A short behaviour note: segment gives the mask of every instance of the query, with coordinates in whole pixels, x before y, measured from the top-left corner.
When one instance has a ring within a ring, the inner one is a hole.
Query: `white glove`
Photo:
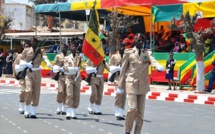
[[[52,68],[52,65],[49,63],[47,63],[47,67]]]
[[[118,71],[121,71],[121,67],[119,66],[110,66],[110,73],[112,73],[112,74]]]
[[[91,67],[86,67],[85,71],[86,71],[87,74],[96,73],[97,73],[96,66],[95,68]]]
[[[166,73],[169,74],[170,69],[166,69]]]
[[[82,59],[84,59],[84,55],[85,54],[81,53],[79,54]]]
[[[39,66],[40,70],[43,70],[43,67],[41,66]]]
[[[157,70],[160,72],[164,70],[164,67],[160,65],[160,66],[157,67]]]
[[[21,68],[25,68],[27,63],[26,61],[22,60],[20,60],[19,65]]]
[[[25,68],[18,66],[20,65],[15,65],[15,70],[17,73],[23,71],[24,69]]]
[[[117,89],[116,93],[119,94],[120,94],[124,93],[124,89],[118,88]]]
[[[59,71],[64,72],[65,71],[64,67],[60,67],[59,70]]]
[[[32,62],[31,60],[30,62],[26,63],[26,67],[30,68],[31,69],[33,67]]]
[[[60,71],[59,69],[60,67],[56,65],[54,65],[53,68],[53,72],[56,73]]]

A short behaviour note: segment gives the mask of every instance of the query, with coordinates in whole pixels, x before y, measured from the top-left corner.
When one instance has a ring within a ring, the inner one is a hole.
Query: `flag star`
[[[95,38],[92,38],[92,42],[95,43],[97,42]]]
[[[200,2],[196,3],[200,6],[201,6],[202,2]]]

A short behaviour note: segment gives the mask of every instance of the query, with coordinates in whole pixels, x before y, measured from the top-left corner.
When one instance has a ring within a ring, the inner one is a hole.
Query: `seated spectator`
[[[127,49],[132,48],[132,44],[131,40],[130,40],[127,38],[126,37],[123,41],[124,46],[125,44],[125,49]]]
[[[101,40],[103,49],[106,56],[110,55],[109,54],[109,46],[107,42],[107,38],[106,40],[105,38]]]
[[[56,49],[56,45],[57,43],[56,42],[54,43],[50,46],[49,50],[46,51],[46,53],[54,53]]]
[[[148,40],[146,40],[146,42],[144,46],[144,49],[150,49],[150,41]]]
[[[173,49],[173,52],[180,52],[180,46],[179,42],[175,42],[175,45]]]

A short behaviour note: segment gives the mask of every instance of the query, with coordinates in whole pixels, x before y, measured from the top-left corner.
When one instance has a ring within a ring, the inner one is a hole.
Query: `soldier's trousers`
[[[95,103],[97,105],[101,105],[103,95],[104,83],[105,82],[100,81],[98,85],[96,84],[91,84],[90,87],[91,85],[91,90],[90,103],[93,104]]]
[[[125,131],[127,132],[131,132],[132,130],[134,120],[136,125],[135,127],[134,134],[141,134],[141,131],[143,123],[144,116],[145,104],[146,94],[137,95],[133,94],[128,94],[128,102],[129,110],[127,112],[125,124]]]
[[[60,80],[59,78],[58,83],[58,88],[57,101],[58,103],[62,103],[65,104],[66,98],[66,85],[64,80]]]
[[[126,100],[126,93],[124,89],[124,93],[120,94],[116,94],[115,99],[115,106],[120,108],[123,109],[124,109]],[[117,85],[115,88],[117,89]]]
[[[36,71],[31,71],[33,72],[27,71],[27,73],[25,79],[26,84],[25,95],[25,103],[27,106],[31,104],[33,106],[38,106],[39,102],[41,87],[41,75],[40,70]]]
[[[24,103],[25,101],[25,89],[26,87],[25,80],[22,79],[19,81],[21,86],[21,90],[19,98],[19,102]]]
[[[81,83],[79,82],[71,83],[73,82],[70,82],[66,83],[66,92],[67,96],[66,97],[66,101],[65,103],[67,108],[77,108],[79,106],[80,98],[80,87]]]

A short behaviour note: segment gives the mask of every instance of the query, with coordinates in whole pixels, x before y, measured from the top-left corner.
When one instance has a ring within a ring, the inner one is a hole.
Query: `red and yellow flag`
[[[100,42],[99,33],[99,21],[98,12],[94,9],[96,8],[92,8],[90,17],[89,21],[89,25],[85,37],[82,49],[83,52],[94,64],[96,66],[103,60],[105,56],[103,48]]]

